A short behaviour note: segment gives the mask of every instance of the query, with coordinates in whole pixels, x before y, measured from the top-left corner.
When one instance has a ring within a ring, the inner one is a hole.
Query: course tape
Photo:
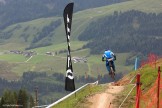
[[[136,86],[136,84],[135,84],[127,95],[125,99],[123,101],[119,107],[120,108],[121,108],[121,107],[130,94]]]
[[[50,108],[59,103],[66,99],[80,90],[85,87],[91,84],[94,84],[92,85],[96,84],[97,86],[98,82],[97,80],[96,82],[92,83],[88,83],[79,88],[71,93],[62,98],[55,102],[46,107],[46,108]]]

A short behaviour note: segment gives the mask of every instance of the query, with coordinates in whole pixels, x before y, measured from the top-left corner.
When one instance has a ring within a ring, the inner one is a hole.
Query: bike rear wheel
[[[114,71],[112,67],[110,67],[111,72],[111,76],[115,81],[115,75]]]

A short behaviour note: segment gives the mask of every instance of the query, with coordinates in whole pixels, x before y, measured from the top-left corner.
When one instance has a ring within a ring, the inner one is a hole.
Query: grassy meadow
[[[46,72],[50,74],[60,72],[64,74],[65,74],[66,66],[66,53],[63,53],[52,56],[44,54],[47,50],[45,47],[43,52],[43,49],[39,50],[38,48],[38,53],[39,51],[41,52],[36,55],[33,55],[31,58],[16,54],[2,54],[0,55],[0,59],[1,61],[5,61],[9,63],[14,65],[14,67],[11,67],[11,72],[18,74],[20,77],[23,73],[24,72],[31,71],[42,72]],[[89,49],[82,49],[84,50],[75,51],[71,53],[72,57],[86,57],[88,62],[84,63],[79,62],[75,63],[73,61],[73,65],[74,73],[76,76],[83,75],[87,74],[94,77],[97,77],[98,74],[102,75],[107,74],[107,71],[105,66],[105,62],[102,62],[101,59],[102,55],[89,55]],[[133,68],[133,66],[125,66],[125,62],[127,58],[130,54],[128,53],[120,53],[122,54],[117,54],[117,60],[115,61],[116,67],[117,72],[127,72]],[[122,56],[124,57],[121,57]]]

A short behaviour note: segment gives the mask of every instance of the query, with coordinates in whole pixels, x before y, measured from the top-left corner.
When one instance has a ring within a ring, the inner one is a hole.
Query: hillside
[[[65,42],[66,40],[64,31],[64,24],[62,18],[63,17],[51,17],[47,18],[43,18],[30,21],[29,22],[19,23],[10,26],[5,29],[0,31],[1,36],[0,37],[1,46],[0,47],[1,50],[17,48],[17,46],[22,46],[18,49],[22,49],[29,48],[32,46],[34,47],[47,46],[52,44],[54,45]],[[74,40],[78,40],[78,36],[82,34],[85,38],[86,36],[84,29],[85,30],[91,22],[96,21],[94,22],[98,23],[97,19],[109,15],[113,15],[114,11],[123,12],[134,9],[135,10],[137,10],[148,13],[152,12],[159,13],[161,12],[161,1],[159,0],[147,0],[147,2],[144,1],[146,0],[131,0],[133,1],[129,1],[112,5],[98,8],[90,9],[82,11],[77,12],[74,14],[72,28],[72,34],[71,39]],[[49,30],[48,28],[54,26],[53,30]],[[37,41],[33,40],[38,37]],[[57,21],[57,25],[55,24]],[[47,34],[44,33],[47,32]]]
[[[70,0],[55,0],[53,1],[49,0],[43,1],[45,0],[22,0],[1,0],[0,3],[0,29],[2,29],[12,24],[18,23],[20,22],[29,21],[35,19],[47,17],[54,16],[58,16],[62,15],[62,12],[65,6],[70,2],[73,2]],[[100,1],[96,0],[89,0],[83,1],[77,0],[73,0],[73,1],[75,4],[75,12],[78,11],[91,8],[103,6],[120,2],[124,1],[126,0],[108,0],[110,1],[104,0]]]
[[[134,88],[136,83],[136,79],[133,77],[139,73],[140,73],[141,77],[141,84],[142,82],[141,89],[140,108],[150,108],[150,106],[155,107],[157,103],[156,104],[156,99],[157,93],[156,95],[157,85],[157,80],[156,82],[157,76],[157,66],[156,68],[151,66],[149,62],[147,62],[149,63],[140,68],[136,71],[131,72],[118,81],[114,83],[102,84],[96,85],[98,86],[90,85],[90,87],[87,87],[77,93],[76,92],[76,97],[72,96],[56,105],[51,108],[57,108],[61,107],[64,108],[67,106],[70,108],[97,108],[102,106],[103,108],[112,107],[110,108],[115,108],[120,106],[122,108],[134,108],[135,106],[135,102],[136,88]],[[156,62],[158,66],[162,66],[162,59],[160,59]],[[132,91],[131,93],[123,104],[121,104],[125,98],[126,98],[130,91]],[[162,91],[160,89],[160,106],[162,101],[161,95]],[[160,84],[162,81],[161,79]]]
[[[90,41],[86,46],[85,44],[84,48],[90,48],[91,50],[91,54],[97,54],[101,52],[103,52],[104,49],[109,48],[116,52],[139,52],[143,54],[147,54],[151,52],[154,53],[158,54],[162,54],[160,50],[161,46],[162,48],[162,42],[161,44],[162,38],[162,14],[150,13],[148,14],[140,11],[132,10],[122,13],[124,12],[117,12],[117,11],[112,15],[101,18],[100,19],[89,24],[89,25],[84,32],[79,35],[79,40],[84,41]]]

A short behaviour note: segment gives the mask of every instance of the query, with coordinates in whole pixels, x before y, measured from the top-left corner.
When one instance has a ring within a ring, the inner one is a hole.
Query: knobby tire
[[[110,67],[111,73],[112,80],[113,78],[115,81],[115,75],[114,71],[112,67]]]

